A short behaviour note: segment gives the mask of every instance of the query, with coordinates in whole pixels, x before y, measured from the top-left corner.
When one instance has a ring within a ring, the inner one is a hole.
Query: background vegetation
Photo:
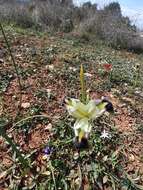
[[[95,41],[98,39],[102,39],[111,46],[118,49],[127,49],[131,51],[140,52],[143,48],[143,39],[139,35],[137,31],[136,26],[132,24],[129,18],[123,16],[121,10],[119,2],[113,2],[106,6],[102,9],[97,9],[97,4],[93,4],[89,2],[84,3],[81,7],[77,7],[73,4],[72,0],[53,0],[55,1],[47,0],[34,0],[24,1],[10,0],[0,1],[0,17],[1,21],[9,23],[13,22],[17,25],[26,28],[30,28],[32,27],[38,30],[43,30],[55,32],[73,32],[78,33],[79,36],[85,40],[90,40]]]

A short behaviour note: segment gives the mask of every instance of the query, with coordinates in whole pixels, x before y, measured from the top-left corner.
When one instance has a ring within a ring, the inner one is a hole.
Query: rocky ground
[[[20,163],[17,163],[16,155],[12,152],[11,146],[0,136],[0,189],[8,189],[8,185],[12,189],[20,188],[35,189],[113,189],[142,189],[143,180],[143,90],[142,80],[143,78],[143,58],[141,54],[139,55],[124,51],[115,50],[108,47],[100,41],[94,43],[81,40],[77,34],[68,34],[58,33],[53,35],[46,33],[38,33],[10,27],[6,27],[6,34],[8,39],[16,62],[22,85],[22,89],[20,89],[10,55],[7,49],[6,44],[2,35],[0,37],[0,123],[5,125],[6,132],[9,136],[17,145],[22,153],[28,158],[32,168],[25,174],[22,173]],[[80,152],[75,149],[72,142],[73,134],[72,126],[73,122],[72,118],[68,116],[64,103],[64,99],[68,97],[79,97],[80,90],[79,75],[79,71],[81,62],[84,66],[87,90],[89,91],[90,97],[97,99],[106,96],[113,103],[115,111],[114,115],[104,116],[100,119],[96,121],[90,140],[91,146],[88,150]],[[99,135],[104,128],[111,133],[112,138],[109,140],[100,140]],[[53,151],[46,157],[43,151],[44,146],[52,147]]]

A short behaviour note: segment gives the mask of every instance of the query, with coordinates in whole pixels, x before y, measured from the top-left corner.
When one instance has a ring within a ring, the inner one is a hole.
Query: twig
[[[79,190],[82,186],[82,174],[80,164],[78,164],[78,169],[80,182],[79,186]]]

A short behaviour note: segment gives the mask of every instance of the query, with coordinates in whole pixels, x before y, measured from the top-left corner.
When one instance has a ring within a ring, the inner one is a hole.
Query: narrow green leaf
[[[29,167],[28,161],[24,159],[20,152],[17,148],[15,144],[12,142],[11,137],[10,139],[3,128],[3,126],[0,126],[0,134],[11,146],[13,151],[16,152],[17,156],[23,167],[25,169]]]

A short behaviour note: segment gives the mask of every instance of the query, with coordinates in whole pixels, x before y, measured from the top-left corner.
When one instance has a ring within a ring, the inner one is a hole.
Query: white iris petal
[[[78,132],[81,128],[85,133],[88,133],[86,134],[90,133],[92,127],[87,118],[82,118],[84,119],[77,120],[74,125],[74,127],[75,135],[78,136]]]
[[[90,132],[92,127],[89,121],[95,119],[100,116],[105,112],[105,108],[104,106],[100,108],[100,106],[98,107],[99,103],[98,105],[95,100],[91,100],[87,103],[89,104],[83,104],[80,100],[76,99],[69,99],[71,100],[66,100],[67,104],[66,106],[69,113],[71,115],[75,118],[76,118],[76,121],[74,125],[75,136],[78,136],[80,131],[82,130],[85,134],[87,137]],[[104,136],[105,135],[101,136],[104,137]]]
[[[88,113],[86,107],[87,106],[79,101],[80,100],[75,99],[71,99],[71,101],[68,101],[67,109],[70,115],[71,115],[77,119],[81,119],[87,117],[88,117]]]
[[[84,118],[83,119],[77,120],[74,125],[74,128],[77,129],[82,129],[86,132],[90,132],[91,127],[89,123],[88,119]]]

